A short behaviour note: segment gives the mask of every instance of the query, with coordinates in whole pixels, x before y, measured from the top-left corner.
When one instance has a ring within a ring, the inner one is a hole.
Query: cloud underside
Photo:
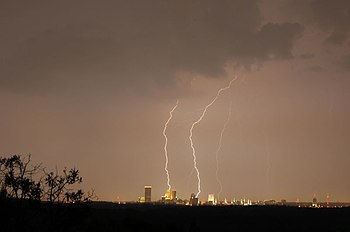
[[[350,1],[346,0],[332,0],[334,1],[326,0],[286,0],[285,2],[286,4],[284,9],[291,15],[295,18],[297,16],[302,19],[305,23],[317,25],[320,29],[328,33],[328,35],[325,39],[325,42],[338,45],[341,45],[345,43],[349,40],[350,32]]]
[[[107,5],[99,4],[100,9],[92,20],[87,12],[94,7],[93,3],[86,2],[85,8],[80,9],[79,4],[71,6],[73,14],[60,18],[61,11],[64,7],[57,6],[51,13],[56,20],[48,21],[47,26],[38,33],[32,34],[16,45],[16,49],[9,55],[2,58],[0,84],[1,88],[20,90],[26,89],[41,90],[62,87],[68,84],[87,82],[114,83],[120,87],[124,84],[141,83],[159,83],[163,85],[171,85],[174,81],[174,74],[179,71],[193,72],[206,76],[214,77],[222,75],[225,64],[232,63],[248,67],[253,64],[273,59],[281,60],[293,58],[292,51],[295,42],[302,34],[302,25],[295,23],[269,23],[262,25],[260,12],[256,1],[221,1],[219,5],[214,1],[163,1],[123,1]],[[18,23],[13,25],[20,30],[24,25]],[[74,9],[79,15],[73,21]],[[42,13],[47,10],[43,4]]]

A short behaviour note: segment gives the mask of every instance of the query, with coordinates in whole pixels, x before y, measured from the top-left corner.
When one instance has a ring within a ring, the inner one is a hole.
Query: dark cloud
[[[284,10],[290,14],[294,18],[299,18],[307,23],[311,23],[315,24],[320,28],[325,31],[329,33],[329,36],[324,41],[327,42],[340,45],[345,43],[349,37],[350,33],[350,1],[346,0],[332,0],[334,1],[326,0],[287,0]]]
[[[18,46],[16,53],[2,64],[2,69],[5,75],[1,80],[1,85],[9,88],[14,87],[20,90],[24,89],[29,89],[45,91],[50,91],[65,86],[88,81],[94,75],[98,76],[97,69],[100,75],[105,75],[103,65],[107,65],[112,54],[118,52],[118,49],[112,40],[88,37],[83,37],[73,33],[68,34],[56,31],[52,32],[49,31],[44,33],[39,37],[31,38]]]
[[[0,25],[7,33],[0,46],[5,50],[9,43],[13,49],[7,49],[6,55],[2,55],[0,67],[1,72],[0,84],[1,88],[16,90],[51,91],[61,87],[90,85],[94,87],[107,84],[108,87],[140,84],[144,88],[146,83],[171,86],[174,81],[174,73],[178,71],[187,71],[201,74],[205,76],[219,76],[224,73],[223,68],[228,61],[249,67],[252,63],[275,59],[293,59],[292,50],[295,40],[301,35],[302,27],[298,24],[285,23],[261,25],[261,17],[257,1],[238,0],[234,1],[200,1],[155,1],[128,1],[102,2],[86,1],[50,3],[26,6],[28,10],[22,9],[18,10],[16,4],[4,4],[2,15],[3,21]],[[19,31],[23,31],[19,40],[15,37]],[[19,13],[21,19],[15,20]]]
[[[299,57],[302,59],[312,59],[316,56],[314,54],[310,53],[304,53],[306,54],[301,54]]]
[[[312,2],[311,6],[313,14],[314,20],[324,29],[331,33],[327,39],[327,41],[332,43],[341,44],[346,41],[347,37],[349,36],[350,28],[350,2],[347,0],[338,0],[334,1],[324,0],[317,0]]]
[[[285,23],[277,24],[270,23],[263,25],[256,38],[257,50],[261,52],[260,56],[264,59],[271,59],[271,57],[281,59],[288,59],[293,58],[292,52],[293,46],[296,40],[301,37],[301,34],[303,29],[301,25],[297,23]]]
[[[350,70],[350,54],[343,56],[340,61],[339,63],[340,65],[344,70],[349,72]]]
[[[315,66],[311,66],[311,71],[316,72],[320,72],[324,70],[321,66],[317,65],[313,65]]]

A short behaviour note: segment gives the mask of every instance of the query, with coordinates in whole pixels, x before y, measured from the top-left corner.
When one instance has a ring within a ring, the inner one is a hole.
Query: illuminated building
[[[143,187],[145,188],[145,202],[148,203],[146,202],[151,202],[151,194],[152,186],[147,186]]]
[[[326,207],[328,208],[329,207],[329,203],[330,199],[329,193],[327,193],[326,198]]]
[[[275,205],[276,203],[276,201],[272,199],[268,200],[264,200],[264,205]]]
[[[145,198],[143,197],[139,197],[138,200],[139,203],[145,203]]]
[[[198,199],[194,193],[192,193],[190,199],[190,205],[195,206],[199,205],[198,204]]]
[[[169,189],[171,190],[167,190],[164,196],[162,196],[162,202],[168,202],[168,203],[172,201],[176,201],[177,200],[176,191],[177,190],[173,190]]]
[[[172,201],[176,201],[177,199],[176,190],[172,190],[171,193],[171,199]]]
[[[299,196],[298,198],[297,196],[296,203],[298,206],[299,207],[301,207],[300,202]]]
[[[214,194],[209,194],[208,197],[208,204],[213,205],[215,205],[215,198]]]
[[[314,194],[312,203],[312,207],[318,207],[316,194]]]
[[[170,189],[166,191],[165,195],[161,197],[161,201],[164,203],[168,203],[166,204],[172,203],[177,201],[176,190],[172,190]]]
[[[167,190],[165,196],[165,200],[171,200],[171,194],[170,190]]]

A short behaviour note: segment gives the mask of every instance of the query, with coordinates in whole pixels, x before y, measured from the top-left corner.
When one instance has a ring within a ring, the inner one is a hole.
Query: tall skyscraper
[[[170,199],[171,201],[171,190],[167,190],[165,195],[165,199],[169,201]]]
[[[215,203],[215,195],[213,194],[209,194],[208,197],[208,204],[213,205],[215,205],[216,201]]]
[[[194,193],[192,193],[190,199],[190,204],[193,206],[197,206],[198,204],[198,199]]]
[[[151,194],[152,186],[147,186],[143,187],[145,188],[145,202],[148,203],[146,202],[151,202]]]
[[[171,199],[172,201],[176,201],[177,196],[176,195],[176,190],[172,190],[171,193]]]

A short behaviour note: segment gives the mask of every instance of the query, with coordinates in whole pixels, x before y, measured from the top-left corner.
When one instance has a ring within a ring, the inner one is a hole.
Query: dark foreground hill
[[[112,204],[70,205],[55,205],[51,206],[45,203],[31,202],[3,201],[0,204],[0,231],[4,232],[11,231],[33,231],[37,232],[44,231],[60,231],[64,232],[77,231],[165,231],[169,232],[176,231],[350,231],[350,208],[323,208],[319,209],[275,206],[264,206],[240,207],[236,206],[218,207],[203,206],[197,207],[175,206],[145,205],[120,205]]]

